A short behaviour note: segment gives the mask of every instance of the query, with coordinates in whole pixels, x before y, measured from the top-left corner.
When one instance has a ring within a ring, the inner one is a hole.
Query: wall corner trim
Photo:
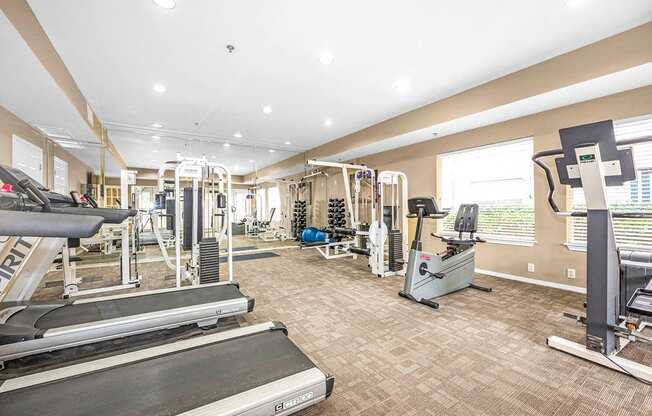
[[[581,287],[575,286],[552,282],[540,279],[536,279],[499,272],[476,268],[475,271],[476,273],[520,282],[559,289],[576,293],[586,294],[586,289]]]

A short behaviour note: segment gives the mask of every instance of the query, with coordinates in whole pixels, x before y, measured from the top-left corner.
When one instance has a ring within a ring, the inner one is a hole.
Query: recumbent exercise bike
[[[440,239],[447,244],[446,251],[439,254],[433,254],[423,251],[421,237],[424,219],[443,219],[450,213],[446,211],[439,211],[433,197],[417,197],[408,199],[408,217],[417,218],[415,236],[410,248],[404,288],[398,295],[433,308],[437,309],[440,305],[432,299],[469,287],[491,293],[492,289],[473,284],[473,279],[475,268],[475,244],[485,241],[476,236],[479,209],[477,204],[464,204],[460,205],[454,224],[454,230],[459,233],[458,238],[439,236],[433,233],[431,235]],[[464,233],[468,233],[468,238],[464,238]]]

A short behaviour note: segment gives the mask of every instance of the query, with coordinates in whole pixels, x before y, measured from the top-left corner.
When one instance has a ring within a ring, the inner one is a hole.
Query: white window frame
[[[52,187],[54,191],[61,194],[66,195],[70,192],[69,169],[69,163],[66,161],[54,155],[53,162],[53,178]],[[64,181],[61,186],[57,180],[57,177],[61,177]],[[58,172],[62,166],[66,168],[62,169],[66,172]]]
[[[568,218],[566,224],[566,241],[564,244],[570,251],[586,252],[586,242],[571,240],[573,233],[573,218]],[[617,133],[617,128],[638,122],[652,120],[652,114],[643,116],[619,120],[614,120],[614,127]],[[620,140],[624,140],[635,137],[644,137],[647,135],[636,134],[636,132],[625,132],[620,137],[616,136],[616,141]],[[649,251],[650,247],[634,246],[623,244],[619,244],[619,248],[630,250],[640,250]],[[568,205],[572,211],[573,207],[573,189],[568,186],[566,194]],[[642,188],[637,191],[642,192]]]
[[[536,245],[536,216],[534,198],[534,185],[533,164],[530,162],[529,174],[530,188],[530,192],[532,196],[532,210],[534,217],[532,228],[532,238],[520,238],[516,236],[483,235],[481,228],[477,234],[490,243],[530,247]],[[504,146],[521,142],[531,142],[534,149],[534,138],[531,136],[521,138],[508,140],[486,145],[478,146],[471,148],[439,154],[437,157],[437,165],[441,168],[442,164],[442,159],[448,156],[456,154],[473,152],[475,151]],[[440,234],[446,236],[457,236],[455,232],[444,230],[444,220],[438,220],[437,229]],[[444,178],[440,178],[438,182],[438,188],[440,191],[440,195],[443,195],[442,189],[444,185]],[[449,215],[453,220],[457,213],[456,211],[457,207],[454,207],[455,211],[451,210]],[[477,201],[464,201],[467,203],[474,203]],[[449,209],[449,207],[440,207],[444,209]],[[482,205],[479,210],[482,212]]]
[[[16,135],[12,135],[12,167],[22,170],[33,179],[44,186],[48,186],[44,182],[44,173],[43,152],[42,148]],[[32,163],[26,161],[26,157],[30,156],[33,160],[38,160],[38,168],[28,166],[24,163]]]

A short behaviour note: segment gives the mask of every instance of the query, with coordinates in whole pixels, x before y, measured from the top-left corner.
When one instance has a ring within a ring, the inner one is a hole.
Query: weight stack
[[[293,215],[291,225],[291,230],[292,234],[297,241],[301,240],[301,236],[303,231],[306,227],[307,222],[306,219],[306,201],[294,201]]]
[[[328,204],[328,224],[331,229],[338,228],[342,228],[346,227],[346,214],[344,204],[344,199],[330,198]]]
[[[183,213],[183,250],[192,250],[192,232],[193,210],[193,187],[186,187],[184,190]],[[197,241],[201,243],[203,234],[203,210],[202,203],[203,199],[202,195],[203,193],[202,188],[198,188],[198,208],[197,231]]]
[[[359,237],[355,237],[360,240],[359,241],[358,245],[361,249],[365,250],[368,248],[367,245],[367,238],[364,236],[357,236]],[[361,231],[368,232],[370,228],[369,224],[365,223],[361,223],[358,227],[358,231]]]
[[[389,271],[396,272],[402,270],[403,262],[402,238],[402,234],[400,230],[390,230],[388,233],[388,237],[389,251],[388,255],[389,259],[388,263]]]
[[[216,238],[204,238],[199,244],[199,275],[200,284],[214,283],[219,282],[219,244]]]

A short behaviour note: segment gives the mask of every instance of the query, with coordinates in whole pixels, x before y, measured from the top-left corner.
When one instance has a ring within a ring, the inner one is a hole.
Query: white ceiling
[[[99,169],[99,142],[86,122],[40,62],[4,14],[0,12],[0,86],[0,105],[33,126],[54,134],[69,136],[69,140],[84,144],[84,148],[67,150],[95,170]],[[119,173],[119,169],[112,159],[107,158],[107,172],[114,175]]]
[[[346,161],[434,139],[438,139],[458,133],[534,114],[553,109],[641,87],[652,84],[652,63],[649,63],[541,94],[466,116],[375,142],[324,158],[325,161]],[[290,176],[305,171],[305,164],[296,164],[276,173],[278,177]]]
[[[324,3],[296,0],[223,2],[211,0],[177,0],[177,7],[171,10],[160,9],[150,0],[29,0],[30,5],[91,105],[103,121],[110,122],[111,137],[131,167],[155,167],[175,154],[189,136],[201,139],[201,151],[237,168],[234,173],[250,173],[249,160],[254,160],[259,168],[388,118],[652,20],[652,1],[644,0],[613,1],[609,0],[504,0],[424,1],[334,0]],[[401,76],[411,78],[412,90],[402,94],[392,87]],[[238,130],[245,136],[227,151],[220,144]],[[153,121],[164,124],[161,142],[151,143]],[[336,59],[326,67],[317,59],[322,51],[331,51]],[[167,86],[167,93],[157,93],[151,88],[156,81]],[[262,105],[272,105],[272,114],[262,114]],[[234,54],[226,53],[226,44],[235,44]],[[324,119],[333,119],[333,126],[324,127]]]

